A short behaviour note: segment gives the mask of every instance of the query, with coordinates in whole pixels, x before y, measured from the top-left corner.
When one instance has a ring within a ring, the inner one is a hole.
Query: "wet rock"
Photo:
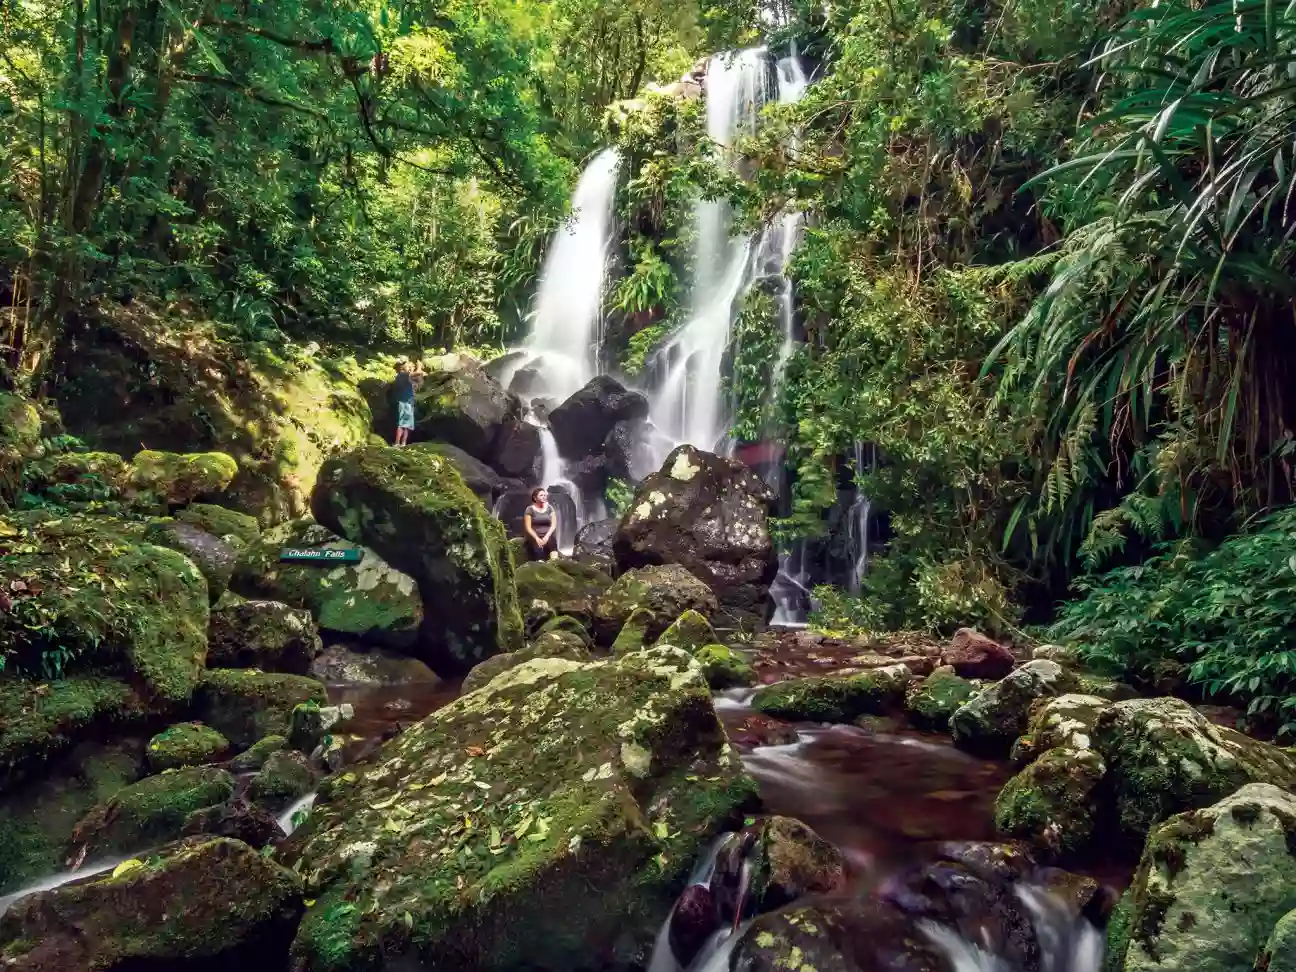
[[[235,546],[240,547],[256,541],[260,537],[261,527],[254,517],[215,504],[193,503],[174,514],[174,519],[180,522],[192,525]]]
[[[484,461],[489,461],[504,424],[521,419],[521,400],[506,391],[477,364],[461,357],[454,364],[453,370],[430,373],[416,394],[414,439],[447,442]]]
[[[218,607],[212,611],[209,629],[208,663],[211,667],[232,668],[256,668],[271,671],[307,674],[312,662],[323,648],[319,633],[309,611],[292,607],[277,601],[250,600]]]
[[[327,693],[323,684],[311,678],[289,674],[270,674],[248,669],[213,669],[206,672],[195,696],[195,708],[201,720],[226,736],[236,748],[246,748],[269,734],[288,735],[293,710],[299,703],[312,702],[321,705],[327,704]]]
[[[184,555],[197,566],[207,583],[209,600],[215,602],[225,591],[236,566],[238,551],[226,541],[190,524],[171,520],[156,520],[145,533],[145,542],[174,550]]]
[[[956,744],[970,751],[987,755],[1006,754],[1017,737],[1026,729],[1031,705],[1038,699],[1062,695],[1075,687],[1075,677],[1055,662],[1044,660],[1035,660],[1025,664],[1000,681],[989,685],[951,715],[950,725]]]
[[[439,963],[469,972],[534,968],[584,969],[614,943],[630,951],[649,948],[701,848],[710,836],[738,817],[755,792],[716,717],[701,672],[690,656],[677,650],[653,649],[621,659],[587,663],[545,658],[522,664],[411,727],[374,753],[368,773],[342,774],[325,781],[311,816],[286,847],[285,858],[309,864],[312,906],[293,944],[299,972],[364,967],[380,959]],[[425,826],[450,800],[472,804],[469,830],[457,813],[442,826]],[[363,913],[353,903],[361,892],[371,903]]]
[[[281,812],[314,788],[315,777],[305,757],[299,752],[282,750],[269,755],[260,771],[249,783],[246,792],[246,798],[253,804],[273,813]]]
[[[572,556],[578,562],[590,565],[609,573],[614,569],[614,559],[612,551],[612,542],[618,526],[618,519],[604,519],[586,524],[577,532]]]
[[[1100,817],[1098,790],[1106,771],[1102,758],[1093,750],[1059,747],[1049,749],[1006,784],[998,796],[995,806],[995,824],[1000,833],[1029,841],[1034,846],[1054,856],[1073,855],[1088,846]]]
[[[913,723],[921,727],[943,731],[948,729],[951,716],[976,693],[977,689],[970,681],[957,675],[952,669],[942,667],[923,679],[912,683],[906,691],[905,709]]]
[[[426,660],[437,670],[464,670],[495,653],[521,648],[523,631],[513,567],[502,525],[481,505],[446,459],[411,449],[368,447],[328,460],[321,469],[312,500],[317,519],[355,542],[368,544],[393,565],[415,578],[423,599],[425,619],[420,644]]]
[[[312,701],[297,705],[291,712],[288,736],[290,747],[305,753],[311,753],[326,735],[330,734],[334,729],[354,716],[353,707],[349,704],[321,706]]]
[[[133,456],[127,475],[127,486],[133,493],[152,496],[172,507],[184,505],[205,497],[214,497],[230,486],[238,472],[238,464],[231,456],[220,452],[185,454],[144,450]]]
[[[282,735],[272,734],[261,739],[252,746],[232,759],[229,764],[230,771],[237,774],[254,772],[260,769],[270,755],[281,750],[288,748],[288,739]]]
[[[854,674],[791,679],[759,689],[751,701],[752,709],[767,715],[795,721],[847,723],[864,714],[883,714],[899,705],[912,675],[903,664]]]
[[[1032,873],[1032,880],[1066,908],[1068,914],[1075,918],[1083,917],[1100,930],[1106,926],[1117,896],[1112,888],[1099,884],[1094,878],[1053,867],[1039,867]]]
[[[956,632],[951,643],[941,654],[941,664],[953,667],[957,675],[967,678],[996,680],[1005,677],[1012,669],[1017,659],[1010,650],[973,629],[963,628]]]
[[[873,901],[807,904],[760,916],[753,921],[735,947],[728,968],[734,972],[785,972],[810,968],[820,972],[870,972],[877,969],[892,972],[954,972],[951,963],[895,908]]]
[[[1113,948],[1113,966],[1126,972],[1249,972],[1279,922],[1296,904],[1296,796],[1270,784],[1252,783],[1214,805],[1175,816],[1159,824],[1150,834],[1136,876],[1121,906],[1129,909],[1125,940],[1108,941]]]
[[[423,602],[413,577],[392,567],[373,551],[346,540],[311,520],[297,520],[266,533],[242,552],[231,583],[232,589],[248,597],[269,599],[308,610],[322,631],[396,650],[410,649],[416,642],[423,619]],[[359,563],[327,565],[279,562],[280,552],[285,547],[299,549],[361,549],[363,557]]]
[[[1025,766],[1038,755],[1050,749],[1061,747],[1080,750],[1091,749],[1094,729],[1102,715],[1112,704],[1100,697],[1083,694],[1071,693],[1055,698],[1042,701],[1033,706],[1027,732],[1014,743],[1011,755],[1016,766]]]
[[[613,378],[603,375],[595,378],[548,414],[548,421],[561,455],[569,460],[579,460],[600,451],[604,441],[618,422],[647,418],[649,401],[641,393],[628,390]]]
[[[668,931],[668,942],[673,955],[680,966],[686,967],[692,963],[709,937],[717,927],[719,910],[710,886],[691,883],[680,895],[670,919]]]
[[[773,498],[768,486],[743,463],[703,452],[690,446],[680,446],[668,456],[660,471],[647,477],[640,486],[614,537],[613,548],[618,568],[623,571],[658,564],[681,564],[709,585],[721,603],[733,609],[764,615],[768,607],[768,589],[777,572],[777,561],[767,522],[768,507]]]
[[[200,765],[215,760],[229,748],[229,741],[217,731],[197,722],[191,722],[172,726],[154,736],[148,743],[147,756],[150,767],[155,773],[169,769]]]
[[[485,504],[490,505],[504,487],[504,481],[497,471],[485,462],[471,455],[462,449],[447,442],[414,442],[408,447],[418,451],[425,451],[439,456],[450,462],[459,473],[470,490]]]
[[[712,689],[719,690],[752,684],[756,678],[755,671],[740,653],[722,644],[714,643],[701,647],[693,655],[701,667],[705,678]]]
[[[1213,724],[1186,703],[1170,698],[1132,700],[1115,703],[1102,713],[1094,730],[1094,746],[1106,760],[1119,823],[1126,835],[1141,839],[1156,823],[1176,813],[1206,805],[1229,794],[1245,784],[1264,782],[1287,788],[1296,787],[1296,752],[1260,742],[1233,730]]]
[[[528,661],[543,658],[559,658],[582,662],[591,660],[587,640],[568,630],[552,629],[538,635],[535,640],[519,651],[493,656],[473,668],[462,684],[462,692],[466,693],[478,689],[500,674]]]
[[[288,946],[303,909],[299,878],[237,840],[189,841],[167,848],[161,857],[135,861],[102,875],[23,898],[0,919],[0,964],[15,972],[127,972],[144,969],[231,968],[267,969],[285,967]]]
[[[608,479],[607,462],[603,455],[592,455],[577,461],[568,462],[565,466],[566,477],[572,481],[580,492],[584,496],[603,495]]]
[[[327,647],[311,664],[310,675],[328,684],[345,685],[418,685],[433,686],[443,681],[424,662],[377,648],[338,644]]]
[[[609,476],[631,483],[638,483],[652,471],[650,467],[651,459],[649,445],[652,433],[652,426],[646,419],[617,422],[608,433],[603,444],[603,453],[606,458],[606,469]]]
[[[677,647],[694,654],[704,646],[715,644],[718,640],[707,618],[696,611],[689,610],[682,613],[662,634],[657,640],[657,644]]]
[[[682,566],[671,564],[630,570],[620,576],[595,604],[594,635],[599,644],[610,645],[635,611],[641,611],[644,625],[643,636],[646,641],[655,641],[684,611],[693,610],[708,618],[718,610],[716,598],[708,586]]]
[[[275,816],[263,808],[241,801],[233,801],[225,804],[203,808],[192,812],[186,818],[180,834],[185,837],[200,836],[229,838],[240,841],[258,850],[282,839],[285,835]]]
[[[516,569],[516,578],[519,602],[529,621],[528,630],[535,633],[544,622],[557,615],[565,615],[586,624],[592,622],[598,600],[613,584],[612,578],[600,569],[571,560],[560,559],[555,561],[533,562],[524,563]]]
[[[491,465],[504,476],[533,482],[540,471],[542,448],[539,428],[519,418],[503,422],[497,435],[491,459]]]
[[[92,809],[77,825],[72,836],[72,846],[86,848],[88,857],[110,852],[134,852],[179,837],[189,814],[196,810],[225,803],[234,791],[234,779],[230,773],[216,767],[192,767],[164,772],[123,788],[107,802]]]
[[[760,828],[757,861],[751,884],[751,891],[760,911],[770,911],[808,894],[829,893],[845,883],[845,862],[839,851],[802,822],[791,818],[776,816],[765,819]]]

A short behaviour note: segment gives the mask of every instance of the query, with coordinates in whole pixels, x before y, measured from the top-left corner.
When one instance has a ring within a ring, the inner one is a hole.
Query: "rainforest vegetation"
[[[619,278],[608,295],[609,339],[622,374],[637,375],[682,316],[690,253],[689,203],[700,194],[731,198],[753,229],[791,207],[808,215],[791,270],[802,337],[772,398],[779,334],[771,295],[753,289],[735,327],[729,382],[739,436],[786,441],[794,489],[778,525],[784,543],[819,538],[851,477],[886,516],[886,537],[857,598],[825,589],[816,623],[831,628],[949,630],[969,623],[999,633],[1068,640],[1127,678],[1247,699],[1256,715],[1296,721],[1296,525],[1291,509],[1296,435],[1296,99],[1296,7],[1272,0],[1139,4],[1085,0],[889,0],[870,4],[794,2],[769,17],[736,0],[455,0],[439,5],[191,0],[14,0],[0,4],[0,335],[9,390],[59,399],[63,372],[96,320],[134,303],[215,320],[225,342],[497,351],[519,338],[544,251],[583,163],[605,144],[621,149]],[[701,55],[762,42],[805,57],[812,83],[798,104],[769,106],[759,134],[742,142],[736,173],[711,164],[700,103],[650,88],[677,81]],[[858,441],[876,450],[877,464],[856,475],[847,459]]]

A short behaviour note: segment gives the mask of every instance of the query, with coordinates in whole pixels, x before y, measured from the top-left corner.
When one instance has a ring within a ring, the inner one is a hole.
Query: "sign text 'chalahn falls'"
[[[281,549],[279,558],[281,562],[334,563],[356,563],[362,561],[363,551],[359,548],[290,548],[286,547]]]

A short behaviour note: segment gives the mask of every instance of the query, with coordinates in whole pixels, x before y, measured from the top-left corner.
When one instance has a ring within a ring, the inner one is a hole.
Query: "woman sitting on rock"
[[[558,517],[556,509],[549,504],[547,490],[543,487],[538,487],[531,492],[531,502],[524,514],[524,530],[526,534],[529,560],[536,561],[558,558],[557,541]]]

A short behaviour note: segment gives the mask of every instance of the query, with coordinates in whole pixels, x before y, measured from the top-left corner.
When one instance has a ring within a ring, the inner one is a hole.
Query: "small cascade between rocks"
[[[857,486],[855,496],[847,513],[847,555],[850,566],[847,587],[851,594],[857,595],[861,592],[863,578],[868,569],[869,546],[869,531],[871,507],[870,498]],[[857,484],[860,477],[873,469],[874,462],[871,450],[867,450],[863,442],[857,441],[854,446],[854,468]],[[870,454],[866,461],[866,451]]]

